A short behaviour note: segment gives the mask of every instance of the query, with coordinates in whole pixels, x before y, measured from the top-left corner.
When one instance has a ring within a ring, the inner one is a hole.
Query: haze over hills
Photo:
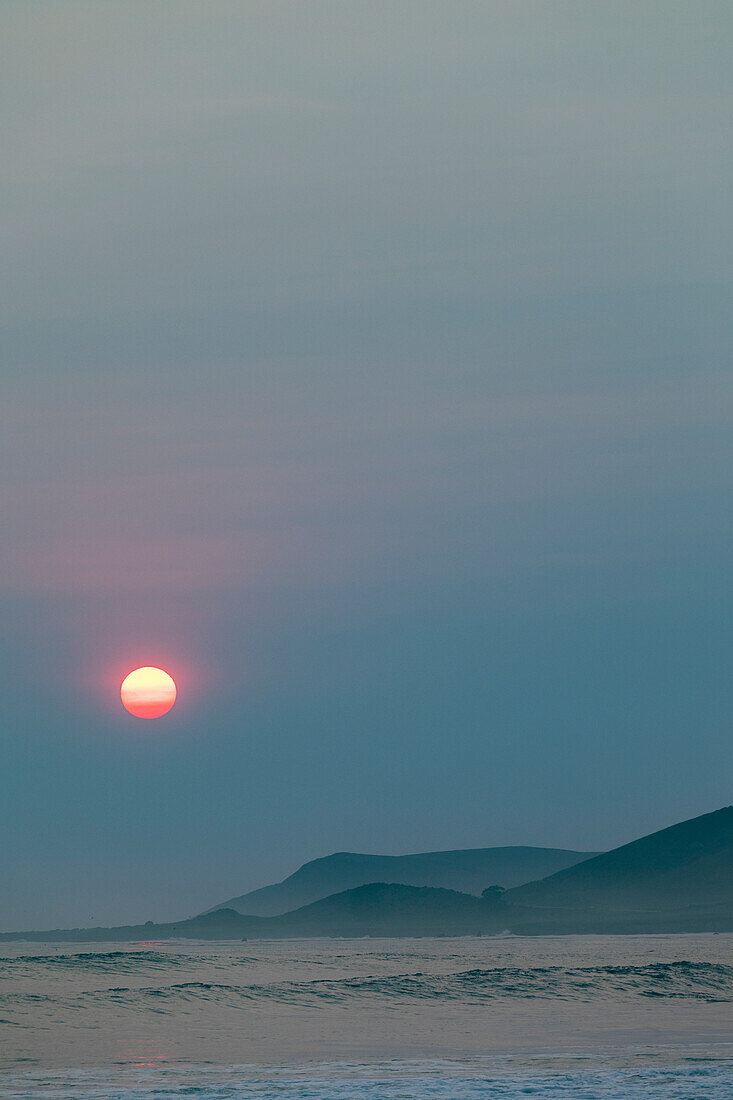
[[[597,853],[523,846],[507,846],[490,848],[420,853],[402,856],[388,856],[341,852],[308,862],[283,881],[227,900],[207,911],[229,908],[246,915],[273,916],[285,913],[331,895],[371,883],[392,883],[420,887],[434,887],[478,895],[488,886],[496,884],[508,888],[541,878],[591,857]]]
[[[541,879],[485,898],[444,888],[377,882],[342,891],[278,916],[243,915],[231,908],[219,908],[189,920],[164,924],[0,934],[1,940],[58,941],[111,941],[174,938],[228,939],[327,936],[421,936],[493,934],[504,931],[526,934],[589,932],[603,933],[733,931],[733,807],[728,807],[660,831]]]

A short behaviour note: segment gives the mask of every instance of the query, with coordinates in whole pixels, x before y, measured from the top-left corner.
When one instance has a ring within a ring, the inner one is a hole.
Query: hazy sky
[[[733,13],[729,0],[570,2],[564,0],[154,1],[9,2],[0,12],[3,185],[1,216],[0,570],[2,733],[0,780],[0,928],[182,917],[290,872],[304,860],[336,850],[391,852],[521,843],[596,849],[731,802],[732,702],[733,376],[731,372]],[[119,681],[137,664],[162,664],[178,679],[179,701],[169,717],[146,724],[119,705]]]

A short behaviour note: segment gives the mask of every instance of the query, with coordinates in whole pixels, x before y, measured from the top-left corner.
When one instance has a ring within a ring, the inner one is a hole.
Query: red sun
[[[150,719],[159,717],[167,713],[174,705],[177,695],[176,685],[172,677],[162,669],[150,666],[143,666],[129,673],[122,683],[120,693],[122,703],[129,713],[139,718]]]

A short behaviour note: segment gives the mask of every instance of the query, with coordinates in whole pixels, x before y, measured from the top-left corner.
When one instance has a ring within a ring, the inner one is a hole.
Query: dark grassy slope
[[[380,882],[414,886],[443,888],[478,895],[487,885],[498,884],[507,888],[541,878],[586,859],[596,853],[530,847],[499,847],[495,848],[422,853],[404,856],[387,856],[350,853],[338,853],[306,863],[293,874],[281,882],[231,899],[211,909],[232,908],[244,914],[271,916],[285,913],[330,895],[371,883]]]
[[[645,931],[653,926],[673,930],[686,926],[719,930],[724,926],[733,928],[733,807],[729,807],[677,824],[552,875],[509,891],[505,900],[515,911],[514,923],[531,930],[625,930],[631,925]]]

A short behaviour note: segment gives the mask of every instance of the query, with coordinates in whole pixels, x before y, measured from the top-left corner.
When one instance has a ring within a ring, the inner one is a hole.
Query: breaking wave
[[[106,1072],[80,1070],[56,1074],[20,1073],[4,1078],[3,1096],[11,1100],[108,1100],[157,1100],[195,1097],[201,1100],[298,1100],[455,1100],[515,1100],[519,1096],[530,1095],[547,1100],[647,1100],[652,1096],[659,1100],[729,1100],[733,1093],[730,1063],[704,1059],[661,1065],[639,1064],[619,1067],[599,1059],[590,1064],[553,1065],[550,1060],[528,1059],[518,1066],[505,1065],[498,1059],[466,1063],[392,1061],[374,1065],[325,1064],[285,1070],[230,1066],[190,1065],[177,1070],[163,1067],[125,1073],[112,1067]]]

